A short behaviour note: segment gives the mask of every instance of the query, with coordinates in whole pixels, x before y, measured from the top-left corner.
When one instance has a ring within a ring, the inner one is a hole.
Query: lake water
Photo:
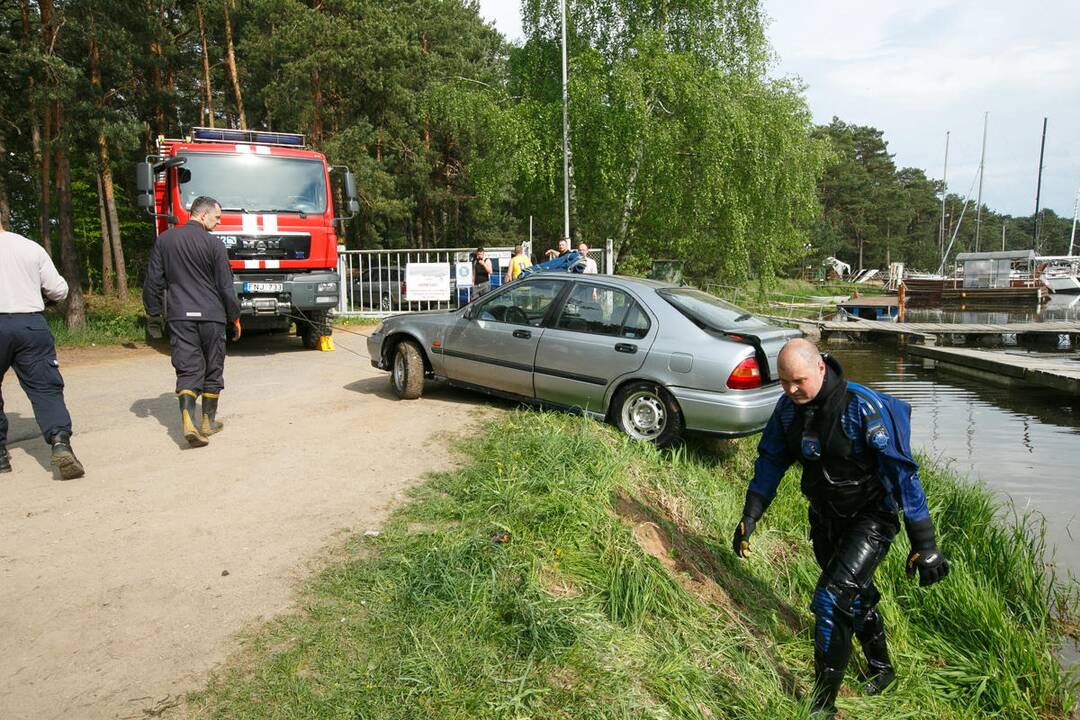
[[[1048,540],[1055,544],[1058,569],[1080,576],[1080,423],[1080,400],[1063,397],[1053,391],[1001,388],[938,371],[924,369],[921,359],[903,356],[889,346],[847,345],[827,347],[844,366],[849,377],[912,403],[912,448],[949,464],[960,473],[984,482],[987,486],[1014,499],[1018,508],[1033,508],[1047,519]]]

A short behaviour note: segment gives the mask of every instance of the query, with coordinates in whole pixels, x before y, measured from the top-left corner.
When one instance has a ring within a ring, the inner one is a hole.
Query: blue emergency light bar
[[[300,134],[246,130],[225,129],[198,127],[192,129],[192,141],[205,142],[247,143],[284,146],[301,147],[305,145],[304,136]]]

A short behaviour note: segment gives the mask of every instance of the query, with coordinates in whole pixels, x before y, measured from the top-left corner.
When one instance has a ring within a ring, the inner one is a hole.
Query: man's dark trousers
[[[20,384],[31,402],[35,418],[46,441],[50,442],[55,434],[62,431],[71,434],[71,418],[65,405],[63,393],[64,383],[58,367],[53,336],[43,315],[39,313],[17,313],[13,314],[0,314],[0,446],[7,443],[8,422],[3,412],[2,380],[8,369],[13,368]]]
[[[176,390],[178,394],[184,390],[193,391],[196,395],[205,393],[218,394],[223,388],[223,374],[226,350],[225,324],[211,321],[169,321],[169,328],[172,363],[177,375]]]

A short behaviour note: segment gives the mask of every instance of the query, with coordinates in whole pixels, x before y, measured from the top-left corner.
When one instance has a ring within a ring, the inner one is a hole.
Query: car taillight
[[[741,390],[759,388],[762,384],[761,372],[757,361],[755,357],[748,357],[739,363],[729,376],[727,383],[728,388]]]

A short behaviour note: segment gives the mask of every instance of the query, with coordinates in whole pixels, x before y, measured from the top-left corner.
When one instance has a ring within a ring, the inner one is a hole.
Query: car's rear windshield
[[[694,288],[667,288],[656,291],[661,297],[694,322],[700,326],[723,331],[742,331],[767,326],[768,323],[739,307]]]

